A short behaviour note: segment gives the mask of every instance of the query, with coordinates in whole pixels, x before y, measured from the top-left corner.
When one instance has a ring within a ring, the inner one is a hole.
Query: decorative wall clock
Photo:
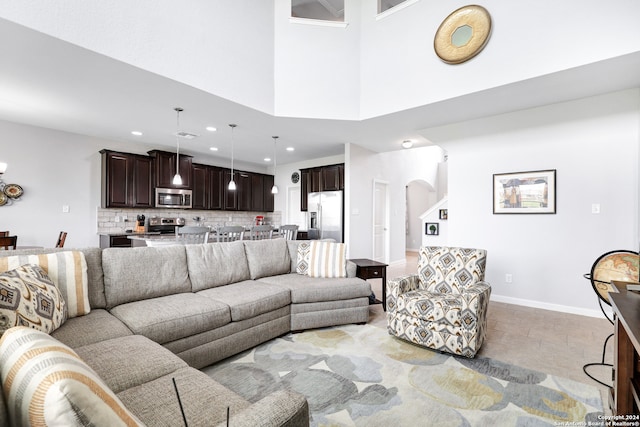
[[[299,182],[300,176],[298,172],[293,172],[291,176],[291,180],[294,184]]]
[[[469,5],[460,8],[451,13],[441,24],[436,33],[434,40],[434,48],[436,53],[440,59],[449,64],[458,64],[467,61],[480,53],[487,43],[491,32],[492,25],[491,18],[487,10],[481,6],[475,5]]]

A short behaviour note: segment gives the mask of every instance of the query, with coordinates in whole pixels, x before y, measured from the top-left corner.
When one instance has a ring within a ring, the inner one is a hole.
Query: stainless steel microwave
[[[164,207],[165,208],[192,208],[192,190],[183,189],[156,188],[155,195],[156,193],[156,201],[155,206],[158,208]]]

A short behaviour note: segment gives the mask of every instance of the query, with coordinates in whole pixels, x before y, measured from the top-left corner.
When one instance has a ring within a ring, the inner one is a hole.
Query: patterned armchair
[[[483,281],[486,262],[486,250],[449,247],[422,247],[419,252],[418,265],[418,274],[403,276],[389,281],[387,285],[387,312],[389,333],[405,340],[433,349],[473,358],[480,348],[484,340],[486,332],[486,316],[491,289],[489,284]]]

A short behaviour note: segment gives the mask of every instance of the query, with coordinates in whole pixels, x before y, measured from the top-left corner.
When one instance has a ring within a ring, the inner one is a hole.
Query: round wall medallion
[[[291,179],[292,183],[294,183],[294,184],[299,182],[300,176],[298,172],[294,172],[293,174],[292,172]]]
[[[482,51],[489,39],[492,27],[491,22],[491,17],[486,9],[477,5],[468,5],[460,8],[451,13],[441,24],[436,33],[434,40],[434,48],[437,55],[445,62],[451,64],[458,64],[466,61],[472,58]]]

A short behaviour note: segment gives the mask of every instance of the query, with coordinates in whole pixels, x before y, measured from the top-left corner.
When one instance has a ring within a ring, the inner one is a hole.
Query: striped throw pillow
[[[346,270],[346,245],[342,243],[319,241],[311,241],[308,258],[308,273],[309,277],[338,278],[347,277]]]
[[[63,426],[138,426],[143,425],[122,403],[91,368],[83,362],[73,350],[45,333],[24,327],[15,327],[8,330],[0,340],[0,378],[9,415],[9,424],[19,426],[27,425],[38,426],[58,425]]]
[[[14,269],[0,274],[0,335],[13,326],[24,326],[48,333],[52,332],[63,324],[67,317],[66,304],[58,289],[47,276],[45,272],[38,265],[24,265]]]
[[[0,258],[0,273],[14,269],[26,264],[34,264],[41,267],[60,291],[67,305],[68,317],[72,318],[90,313],[88,293],[87,264],[83,253],[79,251],[63,251],[48,254],[11,256]]]

